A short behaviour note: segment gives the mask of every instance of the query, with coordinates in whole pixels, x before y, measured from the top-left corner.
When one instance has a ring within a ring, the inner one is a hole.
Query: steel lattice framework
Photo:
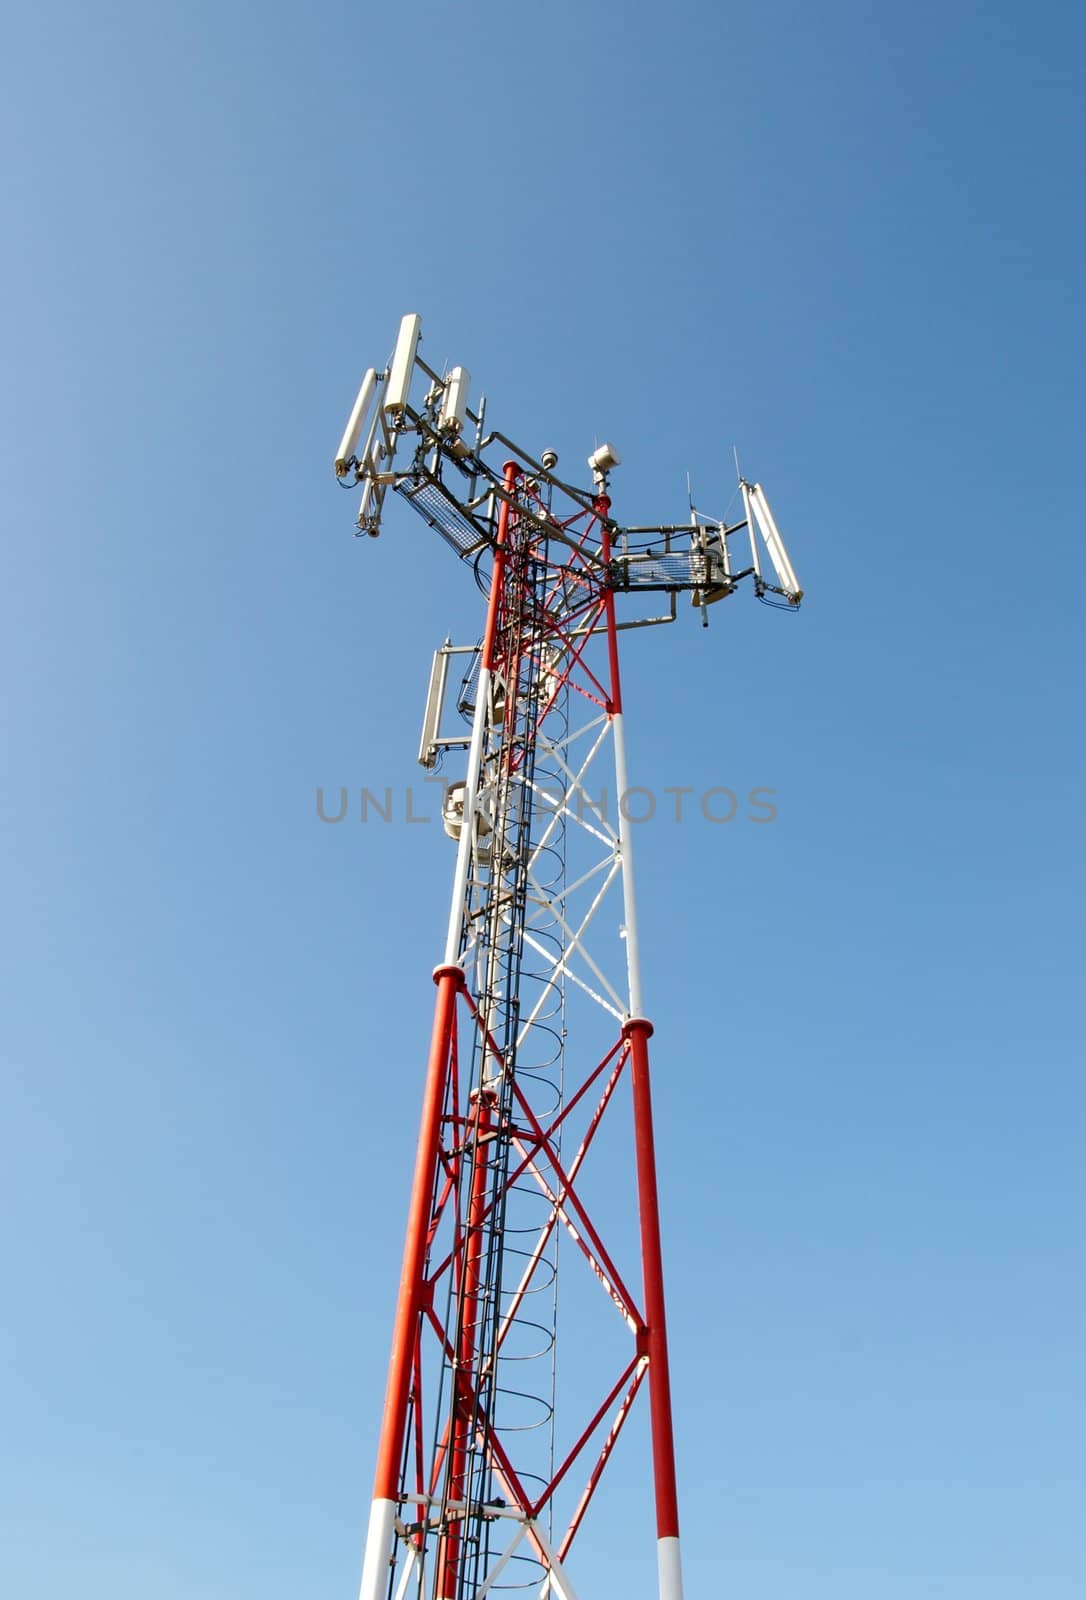
[[[577,1600],[569,1555],[638,1393],[648,1388],[661,1600],[681,1598],[679,1538],[649,1063],[651,1033],[642,1000],[619,655],[620,629],[674,618],[676,594],[688,592],[703,612],[749,576],[760,596],[794,608],[802,596],[760,487],[740,481],[747,518],[733,528],[692,515],[684,526],[624,529],[613,521],[606,477],[619,458],[609,445],[590,458],[596,487],[586,492],[558,479],[553,451],[537,463],[468,409],[465,369],[440,377],[418,357],[419,318],[405,317],[388,369],[367,372],[335,464],[341,480],[363,484],[360,530],[376,534],[389,487],[410,504],[474,569],[487,603],[482,643],[467,652],[446,647],[436,654],[420,760],[431,767],[449,751],[466,749],[465,777],[445,789],[444,821],[458,848],[443,959],[434,972],[437,994],[360,1600],[477,1600],[509,1590]],[[591,1187],[593,1152],[620,1102],[638,1224],[615,1245]],[[578,1301],[572,1333],[559,1315],[559,1245],[563,1282],[577,1260],[609,1334],[588,1331],[589,1306]],[[618,622],[615,596],[648,591],[669,596],[663,615]],[[455,703],[467,726],[451,735],[442,731],[452,663],[462,656],[468,664]],[[749,533],[752,564],[738,571],[727,540]],[[420,406],[410,404],[411,382],[421,373],[430,385]],[[779,582],[763,578],[757,533]],[[565,1340],[577,1346],[578,1361],[556,1359]],[[411,463],[395,471],[394,458],[407,443]],[[496,444],[506,458],[498,470],[487,459]]]

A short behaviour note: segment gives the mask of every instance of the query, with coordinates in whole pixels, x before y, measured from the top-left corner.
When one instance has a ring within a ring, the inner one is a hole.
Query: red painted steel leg
[[[457,999],[464,986],[464,973],[459,966],[442,966],[434,972],[438,990],[424,1093],[420,1133],[409,1211],[370,1522],[359,1600],[377,1600],[384,1592],[396,1504],[422,1298],[426,1248],[438,1156],[440,1132],[453,1035]]]
[[[638,1194],[643,1265],[646,1327],[646,1351],[649,1357],[649,1393],[654,1471],[661,1600],[677,1600],[681,1595],[678,1561],[678,1513],[655,1155],[648,1048],[653,1025],[644,1019],[633,1018],[624,1026],[631,1043],[631,1078],[635,1134]]]

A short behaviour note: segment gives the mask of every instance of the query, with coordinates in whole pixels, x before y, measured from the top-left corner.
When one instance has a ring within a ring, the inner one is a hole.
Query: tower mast
[[[537,460],[485,425],[485,404],[470,410],[466,369],[439,376],[419,356],[420,319],[405,316],[388,368],[367,371],[335,462],[340,482],[362,484],[359,532],[377,534],[389,488],[409,503],[473,571],[486,599],[485,627],[477,647],[444,646],[434,657],[419,760],[429,768],[462,751],[463,776],[445,786],[442,817],[457,846],[447,938],[433,978],[437,989],[360,1600],[478,1600],[512,1591],[577,1600],[574,1547],[639,1391],[648,1390],[660,1600],[681,1600],[682,1586],[647,1020],[642,992],[619,654],[620,630],[675,620],[677,595],[688,593],[702,615],[749,577],[759,597],[795,609],[802,597],[761,488],[741,480],[746,518],[732,528],[694,513],[684,525],[624,529],[612,519],[608,484],[619,455],[607,444],[590,456],[591,490],[561,480],[553,450]],[[592,1164],[623,1095],[628,1097],[638,1262],[626,1263],[598,1216]],[[567,1314],[557,1287],[575,1267],[586,1275],[607,1333],[597,1331],[582,1303]],[[662,613],[617,620],[616,598],[662,595]],[[727,540],[749,535],[752,565],[736,571]],[[763,552],[779,581],[771,585],[760,570]]]

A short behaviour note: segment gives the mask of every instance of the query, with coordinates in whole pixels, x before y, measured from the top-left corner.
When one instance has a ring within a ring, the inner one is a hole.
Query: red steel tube
[[[418,1336],[427,1241],[457,997],[464,986],[464,971],[458,966],[441,966],[434,972],[438,990],[424,1093],[420,1132],[410,1203],[375,1481],[374,1499],[395,1500],[399,1492],[400,1465],[406,1426],[415,1348]]]
[[[623,1028],[631,1044],[631,1076],[643,1271],[650,1406],[658,1538],[678,1537],[678,1514],[656,1170],[648,1050],[648,1039],[653,1032],[650,1021],[632,1017]]]
[[[499,603],[504,585],[506,561],[506,546],[511,508],[508,500],[502,500],[500,508],[496,550],[482,655],[482,666],[493,671],[494,661],[494,651]],[[507,493],[512,494],[522,470],[516,462],[508,461],[504,463],[504,486]]]

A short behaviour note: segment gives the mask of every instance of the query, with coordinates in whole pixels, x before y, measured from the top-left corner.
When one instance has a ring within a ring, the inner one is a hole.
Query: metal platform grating
[[[406,500],[430,526],[434,527],[460,556],[467,557],[492,544],[494,540],[486,524],[477,522],[464,512],[438,481],[427,477],[406,479],[396,484],[396,492]]]
[[[619,587],[632,589],[644,587],[693,587],[704,581],[703,558],[697,557],[698,565],[696,570],[691,552],[676,552],[652,558],[626,561],[620,557],[615,561]]]

